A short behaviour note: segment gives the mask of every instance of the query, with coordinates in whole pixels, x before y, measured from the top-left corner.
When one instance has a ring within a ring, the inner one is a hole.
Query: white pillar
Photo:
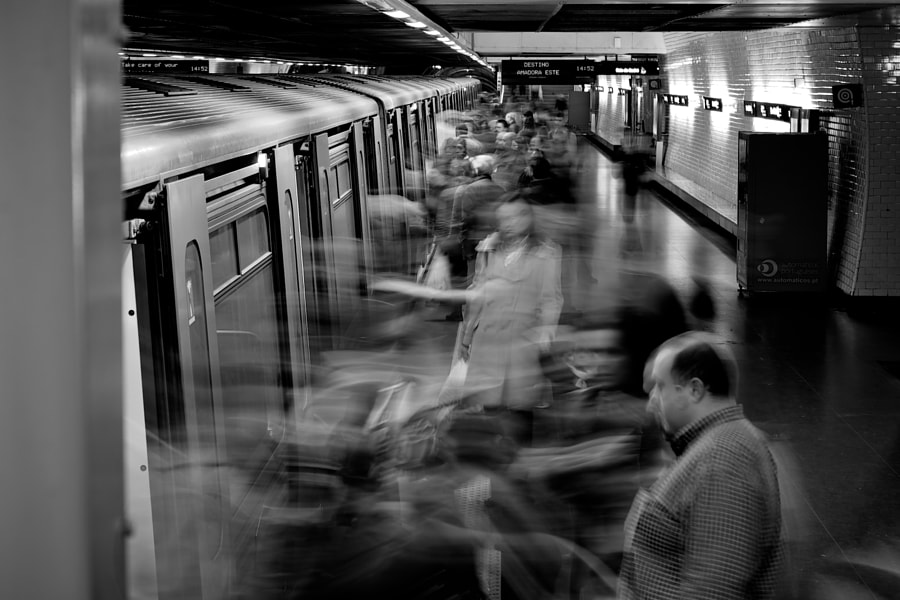
[[[0,85],[0,337],[0,598],[89,600],[124,597],[123,542],[120,301],[119,67],[118,62],[119,3],[115,0],[5,0],[0,25],[0,51],[4,64]]]

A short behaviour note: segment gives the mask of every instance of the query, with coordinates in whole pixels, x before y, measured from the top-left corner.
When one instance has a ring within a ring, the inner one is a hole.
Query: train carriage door
[[[308,381],[310,359],[308,319],[308,310],[306,302],[306,285],[303,246],[304,238],[300,225],[301,219],[306,220],[305,211],[300,210],[306,206],[306,187],[299,186],[295,172],[295,156],[293,143],[275,148],[274,153],[276,199],[279,203],[279,216],[282,268],[284,274],[286,327],[288,335],[289,360],[294,390]]]
[[[435,158],[437,150],[436,131],[435,115],[436,111],[435,107],[435,103],[439,101],[439,97],[435,96],[424,101],[423,128],[424,160],[426,165]]]
[[[362,122],[355,122],[351,128],[351,150],[353,154],[349,157],[354,168],[352,172],[351,185],[356,192],[355,197],[356,202],[355,209],[356,230],[362,245],[362,255],[366,278],[370,277],[374,270],[374,259],[371,251],[373,244],[371,232],[370,196],[368,184],[370,180],[369,170],[372,166],[366,159],[366,146],[364,126]]]
[[[329,311],[328,320],[337,345],[342,346],[341,340],[346,338],[355,319],[360,318],[362,274],[359,267],[362,260],[359,201],[354,184],[351,147],[349,141],[349,130],[330,137],[326,134],[316,135],[315,148],[319,187],[319,207],[322,217],[321,239],[317,240],[316,247],[321,249],[321,255],[324,259]]]
[[[221,470],[213,466],[225,463],[224,438],[219,434],[224,428],[221,405],[219,373],[212,367],[218,364],[210,246],[207,231],[206,199],[203,175],[197,175],[166,185],[168,246],[173,281],[180,384],[184,415],[183,431],[172,434],[169,442],[176,445],[175,464],[157,467],[182,472],[175,477],[191,480],[182,482],[183,488],[174,490],[176,495],[191,494],[181,503],[189,514],[176,514],[174,522],[159,525],[176,527],[175,531],[164,532],[162,538],[174,542],[172,548],[165,542],[158,549],[158,561],[164,565],[162,573],[179,573],[178,578],[192,577],[191,565],[197,562],[203,598],[221,598],[227,594],[230,571],[227,545],[229,512],[227,498],[227,480]],[[189,582],[160,581],[161,593],[170,585],[192,589]],[[173,490],[161,490],[163,495],[171,494]]]
[[[390,169],[393,174],[395,174],[397,185],[395,189],[395,193],[406,196],[407,192],[405,176],[405,166],[406,160],[408,132],[405,126],[404,111],[401,107],[390,112],[390,117],[391,129],[393,133],[390,140],[392,157]]]
[[[395,111],[391,111],[387,116],[386,122],[384,123],[385,131],[385,140],[386,146],[384,149],[386,156],[385,167],[386,165],[387,180],[389,187],[389,193],[402,194],[401,181],[398,174],[400,171],[398,167],[400,162],[399,142],[400,130],[396,124]]]
[[[281,211],[282,198],[267,194],[265,176],[267,161],[261,164],[257,160],[268,156],[248,156],[243,166],[220,171],[205,180],[206,212],[209,241],[212,293],[215,309],[215,338],[218,351],[217,369],[221,385],[218,436],[224,438],[225,460],[229,475],[227,495],[231,512],[229,541],[234,572],[233,584],[242,594],[252,585],[260,563],[256,548],[269,535],[264,522],[269,506],[279,506],[286,501],[286,488],[281,477],[281,463],[276,449],[284,437],[292,373],[290,369],[290,333],[288,329],[284,265],[291,258],[282,256],[280,220],[287,217]]]
[[[403,139],[404,149],[404,185],[406,198],[419,203],[424,203],[424,164],[421,151],[422,147],[419,114],[417,104],[413,103],[405,109],[406,120]]]

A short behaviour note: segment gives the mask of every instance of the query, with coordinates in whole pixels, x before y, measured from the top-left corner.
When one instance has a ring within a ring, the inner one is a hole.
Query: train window
[[[241,273],[245,271],[261,258],[267,255],[270,250],[267,216],[262,206],[256,210],[240,218],[236,222],[238,251]]]
[[[212,265],[212,273],[213,287],[217,290],[232,280],[238,273],[238,266],[237,245],[234,226],[229,224],[210,233],[210,245]]]
[[[338,185],[338,197],[342,197],[348,192],[352,190],[352,181],[349,161],[344,161],[335,165],[337,183]]]

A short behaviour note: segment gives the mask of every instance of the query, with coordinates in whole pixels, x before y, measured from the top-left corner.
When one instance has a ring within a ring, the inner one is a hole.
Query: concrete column
[[[89,600],[124,597],[120,302],[119,83],[118,46],[119,4],[114,0],[7,0],[0,23],[0,52],[4,59],[0,96],[0,298],[0,592],[2,598]]]

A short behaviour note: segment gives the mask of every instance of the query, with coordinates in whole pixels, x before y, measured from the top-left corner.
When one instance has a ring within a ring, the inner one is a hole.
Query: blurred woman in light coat
[[[544,399],[545,383],[540,365],[541,352],[547,348],[554,337],[563,301],[560,280],[560,250],[557,244],[540,236],[536,229],[533,208],[521,195],[509,194],[497,209],[498,231],[490,235],[477,246],[476,272],[471,286],[465,290],[434,290],[404,281],[381,281],[372,288],[398,292],[432,300],[466,304],[464,320],[460,327],[457,354],[468,363],[463,395],[486,411],[514,413],[521,424],[522,442],[530,439],[530,411]]]

